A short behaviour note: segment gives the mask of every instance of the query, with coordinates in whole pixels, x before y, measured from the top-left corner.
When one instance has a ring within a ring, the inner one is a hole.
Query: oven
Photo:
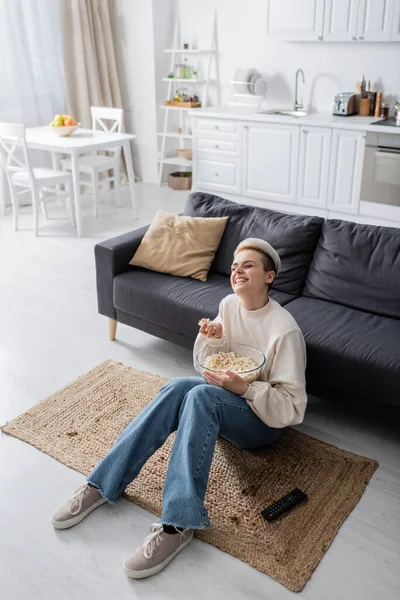
[[[360,201],[378,204],[400,207],[400,134],[372,133],[367,134],[364,159]]]

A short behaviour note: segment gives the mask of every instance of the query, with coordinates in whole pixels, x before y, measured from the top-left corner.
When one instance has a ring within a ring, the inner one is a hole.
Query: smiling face
[[[233,291],[239,295],[243,293],[247,294],[250,291],[256,294],[260,294],[265,293],[269,285],[275,277],[272,260],[260,251],[253,249],[245,248],[235,254],[231,268],[231,275],[230,280]]]

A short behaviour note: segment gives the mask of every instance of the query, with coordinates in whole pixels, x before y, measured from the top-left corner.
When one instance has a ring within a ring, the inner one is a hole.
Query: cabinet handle
[[[215,125],[215,129],[218,130],[219,130],[219,126],[217,125]]]
[[[219,176],[219,173],[217,172],[215,172],[215,176]]]
[[[215,148],[219,149],[217,148],[219,148],[219,144],[215,144]]]

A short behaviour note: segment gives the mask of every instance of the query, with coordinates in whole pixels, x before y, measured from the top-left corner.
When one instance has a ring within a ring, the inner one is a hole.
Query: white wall
[[[164,48],[171,45],[174,21],[176,14],[176,0],[112,0],[113,16],[113,28],[115,36],[116,50],[125,115],[126,130],[135,133],[136,138],[133,144],[133,153],[135,172],[143,181],[157,182],[158,132],[162,131],[163,112],[158,106],[163,103],[165,84],[159,80],[169,71],[168,56],[164,52]]]
[[[163,129],[165,110],[159,108],[159,106],[164,104],[166,90],[168,84],[160,80],[167,75],[170,69],[170,65],[171,55],[164,52],[165,48],[171,48],[174,32],[174,28],[176,16],[176,0],[153,0],[153,16],[154,40],[155,78],[157,113],[157,128],[160,133]]]
[[[214,11],[217,10],[218,31],[223,104],[228,99],[230,91],[227,82],[231,80],[237,67],[255,67],[265,76],[268,83],[267,101],[270,107],[280,106],[291,107],[294,99],[294,82],[296,69],[302,68],[306,78],[305,86],[299,85],[304,102],[310,109],[330,113],[334,94],[340,91],[357,91],[355,85],[364,72],[367,80],[371,80],[371,88],[384,92],[384,101],[400,98],[400,43],[330,43],[324,42],[292,43],[272,41],[266,34],[267,0],[202,0],[198,3],[191,0],[179,0],[183,30],[190,43],[194,37],[208,43]]]
[[[151,0],[114,0],[111,4],[113,8],[113,20],[117,59],[123,103],[125,111],[125,130],[136,134],[136,138],[133,144],[133,154],[135,173],[145,181],[156,181],[157,173],[157,139],[155,70],[153,12],[153,4]]]

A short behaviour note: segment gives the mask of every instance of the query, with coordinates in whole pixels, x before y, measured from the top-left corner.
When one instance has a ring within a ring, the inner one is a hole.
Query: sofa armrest
[[[109,317],[116,320],[116,313],[113,301],[113,281],[115,276],[127,271],[131,268],[129,262],[139,246],[144,235],[149,227],[149,224],[136,230],[107,240],[96,245],[94,250],[95,254],[96,274],[98,309],[99,313]]]

